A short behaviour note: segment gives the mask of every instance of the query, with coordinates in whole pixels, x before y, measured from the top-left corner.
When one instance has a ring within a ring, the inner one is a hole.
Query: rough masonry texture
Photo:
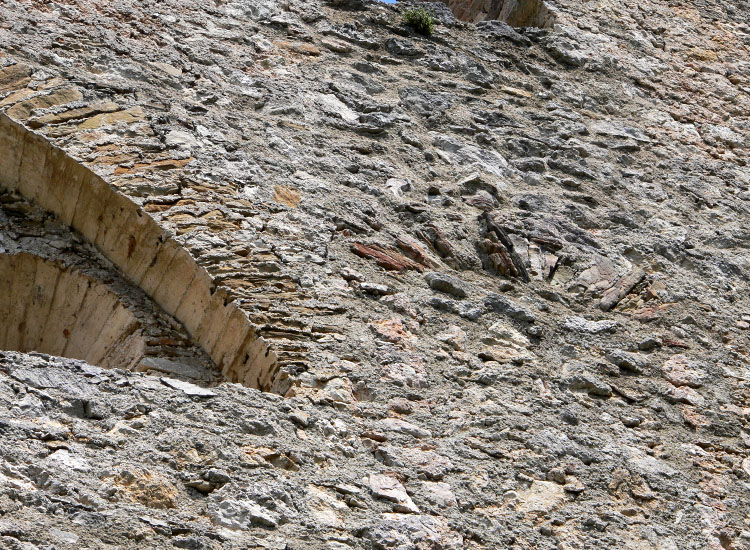
[[[207,384],[222,379],[210,357],[192,343],[181,325],[168,316],[139,289],[120,276],[94,247],[54,219],[52,215],[12,194],[0,192],[0,317],[3,321],[0,337],[0,350],[34,351],[87,360],[98,365],[142,371],[155,371]]]
[[[464,21],[476,22],[498,20],[516,27],[526,27],[549,28],[553,26],[555,17],[553,12],[544,0],[448,0],[446,3],[456,17]]]
[[[750,6],[747,1],[603,1],[384,3],[365,0],[144,0],[8,1],[0,5],[0,338],[0,536],[2,549],[197,549],[460,550],[519,549],[743,550],[750,547],[750,98]],[[429,38],[403,25],[403,10],[420,4],[433,12],[439,24]]]

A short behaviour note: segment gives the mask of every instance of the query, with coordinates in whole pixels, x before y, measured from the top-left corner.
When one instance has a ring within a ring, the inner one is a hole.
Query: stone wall
[[[456,17],[464,21],[475,22],[490,20],[500,20],[514,27],[530,27],[549,28],[553,26],[555,19],[554,13],[543,0],[446,0],[446,4],[450,7]]]
[[[147,549],[485,550],[491,548],[673,550],[744,550],[750,540],[746,502],[750,501],[750,298],[748,133],[750,98],[748,3],[744,0],[610,1],[554,0],[558,18],[552,29],[514,28],[501,22],[463,23],[435,6],[440,23],[428,38],[402,24],[407,3],[303,0],[79,0],[40,2],[0,2],[0,108],[81,163],[138,206],[196,260],[277,352],[284,397],[229,383],[206,389],[121,370],[32,355],[0,353],[0,546],[34,550],[67,544],[90,548]]]
[[[24,128],[4,114],[0,114],[0,185],[8,190],[19,192],[22,196],[56,215],[62,223],[77,231],[170,315],[174,316],[211,357],[225,378],[253,387],[271,389],[276,372],[274,355],[244,315],[213,282],[205,270],[199,267],[184,248],[166,234],[145,212],[126,197],[114,190],[101,178],[38,135]]]

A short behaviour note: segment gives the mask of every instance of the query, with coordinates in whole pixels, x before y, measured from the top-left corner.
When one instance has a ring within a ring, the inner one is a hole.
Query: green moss
[[[433,14],[422,7],[417,8],[410,8],[405,11],[403,15],[404,24],[413,28],[417,32],[426,36],[429,36],[433,33],[435,25],[435,19]]]

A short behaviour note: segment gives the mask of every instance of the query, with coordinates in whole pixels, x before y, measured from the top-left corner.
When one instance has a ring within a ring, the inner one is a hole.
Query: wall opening
[[[112,287],[88,276],[78,269],[26,253],[0,254],[0,319],[5,320],[0,326],[0,349],[24,352],[34,351],[57,356],[80,359],[105,368],[123,368],[136,371],[154,371],[198,382],[210,383],[218,380],[211,361],[199,348],[192,347],[178,332],[154,318],[146,319],[130,308]]]
[[[230,300],[226,290],[216,285],[211,277],[178,242],[172,238],[141,208],[107,184],[103,179],[39,135],[0,113],[0,188],[19,194],[27,201],[55,215],[58,221],[78,233],[120,271],[124,277],[182,325],[189,336],[212,360],[221,376],[226,380],[266,391],[273,391],[278,380],[279,370],[276,355],[258,334],[245,313]]]

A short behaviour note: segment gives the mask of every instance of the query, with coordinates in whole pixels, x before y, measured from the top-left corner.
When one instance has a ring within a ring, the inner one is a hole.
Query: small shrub
[[[435,19],[433,14],[422,7],[410,8],[405,11],[403,15],[404,24],[413,28],[417,32],[426,36],[429,36],[433,33],[435,25]]]

